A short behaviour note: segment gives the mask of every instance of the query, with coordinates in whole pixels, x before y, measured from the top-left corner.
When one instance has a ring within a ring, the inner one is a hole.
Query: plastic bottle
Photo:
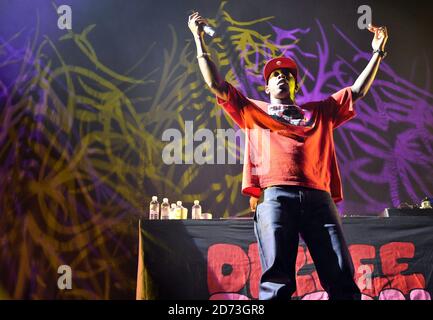
[[[161,220],[165,220],[169,219],[170,211],[170,205],[168,201],[168,198],[163,198],[163,201],[161,205],[160,216]]]
[[[182,212],[181,219],[187,219],[188,217],[188,209],[186,207],[182,207],[182,211],[180,212]]]
[[[169,219],[172,220],[176,219],[175,215],[176,213],[176,204],[174,203],[172,203],[170,208],[169,215]]]
[[[157,196],[153,196],[151,201],[150,204],[149,219],[151,220],[155,220],[159,219],[159,204],[157,200]]]
[[[194,206],[193,204],[191,212],[192,216],[192,219],[200,219],[201,217],[202,208],[201,207],[199,203],[199,200],[194,200]]]
[[[177,205],[175,209],[175,219],[182,219],[183,214],[183,210],[182,201],[177,201]]]

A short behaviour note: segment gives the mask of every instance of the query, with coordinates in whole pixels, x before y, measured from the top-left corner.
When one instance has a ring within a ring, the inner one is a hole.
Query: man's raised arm
[[[227,95],[228,89],[223,79],[220,75],[215,65],[211,59],[210,55],[207,51],[204,41],[204,33],[203,29],[204,25],[207,25],[207,21],[200,16],[198,12],[196,12],[189,16],[188,26],[194,36],[194,38],[197,50],[197,57],[200,69],[201,72],[206,83],[209,87],[212,92],[223,100],[227,100]]]
[[[365,96],[372,84],[379,68],[380,63],[383,58],[385,53],[384,49],[388,38],[387,30],[386,27],[377,27],[370,25],[368,30],[375,34],[372,43],[373,52],[373,56],[370,61],[366,67],[357,79],[354,84],[351,88],[352,92],[353,102]]]

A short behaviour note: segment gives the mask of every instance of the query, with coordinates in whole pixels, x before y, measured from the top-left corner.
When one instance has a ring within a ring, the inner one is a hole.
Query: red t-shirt
[[[335,150],[333,135],[333,129],[354,117],[355,113],[353,108],[352,93],[350,87],[345,88],[335,93],[323,101],[311,102],[299,106],[305,113],[309,120],[306,126],[291,125],[286,122],[275,119],[266,113],[269,103],[248,98],[227,82],[228,90],[227,102],[217,97],[218,103],[225,111],[245,132],[245,147],[243,171],[242,192],[245,195],[260,197],[262,189],[274,185],[291,185],[302,186],[326,191],[330,193],[336,203],[343,199],[341,181]]]

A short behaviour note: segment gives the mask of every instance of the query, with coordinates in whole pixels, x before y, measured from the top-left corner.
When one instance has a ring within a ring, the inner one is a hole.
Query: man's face
[[[275,98],[280,99],[285,99],[289,98],[294,102],[295,94],[297,88],[295,79],[289,71],[289,69],[276,69],[270,74],[267,85],[265,90],[267,94],[269,94]]]

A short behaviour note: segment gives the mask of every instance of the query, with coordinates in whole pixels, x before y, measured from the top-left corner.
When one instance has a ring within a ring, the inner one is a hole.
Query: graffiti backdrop
[[[19,1],[0,1],[0,287],[0,297],[33,299],[60,298],[110,299],[111,298],[134,298],[138,247],[137,219],[146,215],[150,196],[168,197],[171,203],[180,199],[189,207],[195,198],[200,200],[204,210],[218,217],[249,215],[248,199],[240,195],[242,164],[219,165],[195,164],[166,165],[162,160],[162,152],[167,143],[161,137],[167,129],[176,129],[183,134],[186,121],[192,121],[196,130],[203,128],[213,130],[237,127],[217,106],[215,99],[206,88],[197,66],[195,49],[186,22],[190,9],[199,9],[217,31],[215,38],[207,38],[211,54],[225,78],[252,98],[265,100],[261,71],[265,61],[271,57],[288,56],[296,60],[300,68],[301,86],[298,102],[321,99],[343,87],[352,84],[371,56],[371,33],[357,28],[359,2],[272,1],[264,6],[262,2],[240,1],[139,1],[23,0]],[[427,34],[431,11],[425,3],[407,8],[405,3],[379,1],[372,5],[374,22],[388,25],[390,31],[389,52],[367,97],[356,104],[358,117],[335,132],[335,137],[346,199],[340,206],[341,214],[374,214],[403,202],[418,203],[424,196],[433,194],[432,166],[433,133],[432,46]],[[60,291],[57,286],[59,265],[69,265],[73,272],[73,290]],[[57,7],[67,3],[72,9],[72,30],[58,29]],[[240,146],[236,145],[230,149],[238,156]],[[181,148],[186,149],[188,141],[182,139]]]

